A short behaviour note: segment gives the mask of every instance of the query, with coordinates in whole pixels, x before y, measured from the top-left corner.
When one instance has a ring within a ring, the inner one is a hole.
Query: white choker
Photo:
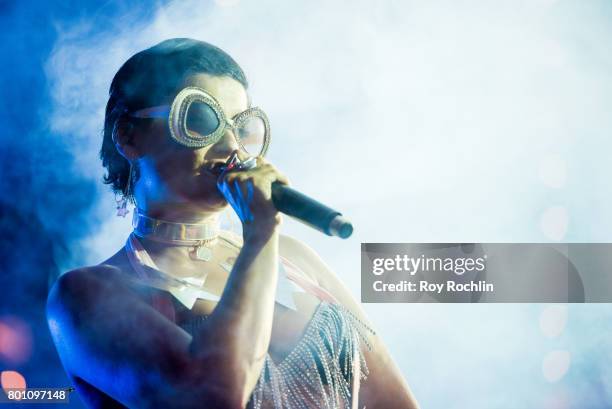
[[[145,215],[140,209],[136,209],[133,214],[133,218],[132,225],[134,230],[134,234],[139,237],[163,243],[188,246],[194,247],[190,252],[190,257],[197,260],[209,261],[212,256],[212,251],[208,247],[215,243],[219,235],[220,228],[217,217],[205,223],[187,223],[171,222],[153,218]]]

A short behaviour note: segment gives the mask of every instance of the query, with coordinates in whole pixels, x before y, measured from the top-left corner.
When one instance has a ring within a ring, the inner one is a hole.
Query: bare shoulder
[[[50,290],[47,298],[46,309],[46,316],[51,335],[66,370],[71,376],[78,356],[74,347],[75,339],[80,339],[85,322],[97,322],[91,319],[92,312],[96,310],[99,306],[110,300],[110,294],[116,292],[117,287],[122,286],[121,275],[116,267],[108,265],[101,265],[74,269],[59,276]]]
[[[281,255],[285,250],[294,257],[289,260],[294,262],[306,273],[313,278],[318,285],[326,290],[334,296],[340,303],[363,321],[371,325],[364,312],[360,304],[355,298],[352,292],[325,261],[318,255],[316,251],[302,241],[285,235],[281,235],[280,245],[281,249]]]
[[[102,265],[82,267],[61,274],[51,288],[47,301],[47,308],[48,312],[53,311],[53,307],[61,305],[73,307],[86,302],[93,302],[97,295],[112,288],[121,287],[126,288],[128,283],[124,276],[118,268],[109,264],[100,264]]]
[[[297,265],[300,269],[320,286],[329,291],[338,298],[342,298],[348,296],[348,291],[341,282],[337,275],[325,262],[318,254],[315,250],[305,243],[295,238],[285,235],[280,235],[280,250],[281,254]]]
[[[302,273],[319,285],[326,274],[333,274],[313,249],[305,243],[293,237],[287,235],[281,234],[279,240],[279,251],[281,256],[297,266]]]

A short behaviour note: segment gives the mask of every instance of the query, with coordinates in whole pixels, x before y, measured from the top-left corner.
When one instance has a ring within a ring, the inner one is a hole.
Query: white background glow
[[[612,240],[611,190],[609,185],[612,126],[612,8],[601,2],[540,0],[526,1],[404,1],[286,2],[225,0],[212,3],[185,0],[156,8],[152,22],[139,23],[126,16],[104,31],[92,31],[95,20],[60,29],[60,37],[46,66],[54,103],[50,126],[72,147],[85,175],[99,181],[104,173],[98,158],[107,88],[115,71],[132,54],[169,37],[190,37],[208,41],[226,50],[241,64],[250,80],[252,99],[270,115],[274,134],[269,159],[288,175],[295,187],[343,211],[356,225],[355,235],[348,241],[327,238],[292,221],[285,221],[285,231],[313,246],[359,297],[360,242],[592,242]],[[612,393],[609,330],[611,311],[606,305],[569,305],[561,327],[546,305],[379,305],[364,305],[424,408],[603,407]],[[113,197],[100,182],[100,189],[107,192],[94,211],[102,226],[85,243],[91,264],[99,262],[122,246],[129,230],[129,220],[114,218]]]

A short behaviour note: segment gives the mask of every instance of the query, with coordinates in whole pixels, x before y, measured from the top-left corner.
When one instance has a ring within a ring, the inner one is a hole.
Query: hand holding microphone
[[[228,161],[217,182],[218,188],[234,209],[244,224],[254,222],[258,218],[268,220],[272,218],[278,223],[277,211],[287,214],[316,229],[328,235],[347,238],[352,234],[353,228],[351,223],[338,212],[289,187],[287,178],[281,174],[270,164],[266,162],[260,157],[252,157],[244,161],[240,160],[235,151]]]
[[[280,224],[280,216],[272,201],[272,183],[288,184],[288,179],[273,166],[260,157],[245,161],[240,160],[237,152],[234,152],[226,163],[217,180],[217,187],[234,210],[243,224],[243,229],[254,229],[265,230]]]

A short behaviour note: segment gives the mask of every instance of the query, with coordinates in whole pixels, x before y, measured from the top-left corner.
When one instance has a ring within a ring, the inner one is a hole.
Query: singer
[[[280,233],[281,217],[272,202],[271,183],[289,184],[287,178],[263,158],[270,142],[270,124],[264,110],[252,106],[246,76],[234,60],[222,50],[205,42],[188,39],[170,39],[134,55],[123,64],[111,83],[105,115],[101,160],[107,172],[105,180],[119,196],[118,214],[126,215],[128,201],[135,203],[134,228],[122,249],[100,265],[80,268],[62,275],[53,287],[47,302],[48,321],[60,358],[83,401],[90,407],[169,408],[417,408],[417,404],[401,374],[357,302],[329,268],[309,247]],[[242,223],[242,238],[219,229],[219,213],[230,205]],[[255,167],[233,166],[254,157]]]

